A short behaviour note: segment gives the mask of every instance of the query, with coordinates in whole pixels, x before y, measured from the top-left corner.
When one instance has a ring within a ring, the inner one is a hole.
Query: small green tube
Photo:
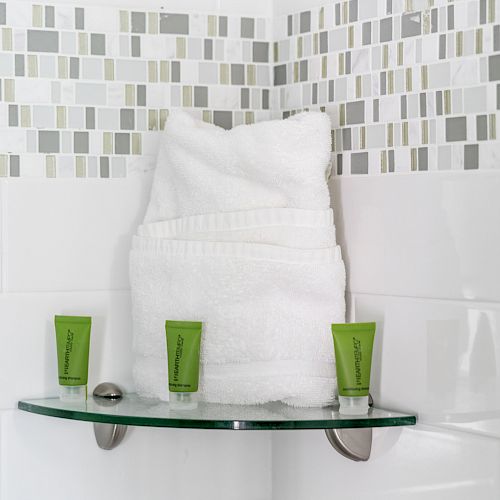
[[[175,321],[167,320],[165,323],[167,347],[168,368],[170,399],[170,406],[174,408],[183,409],[191,409],[197,406],[196,394],[198,390],[199,378],[200,356],[200,350],[202,327],[202,322],[186,321]]]
[[[331,324],[334,345],[340,408],[340,413],[347,415],[366,415],[369,407],[368,403],[373,344],[376,327],[376,322],[365,323]]]
[[[61,316],[55,315],[55,322],[58,365],[58,370],[60,390],[60,398],[63,400],[87,400],[87,395],[88,370],[91,326],[91,318],[78,316]]]

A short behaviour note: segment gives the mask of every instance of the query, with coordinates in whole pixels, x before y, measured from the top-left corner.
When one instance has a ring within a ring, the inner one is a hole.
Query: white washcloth
[[[183,111],[173,111],[166,124],[159,151],[150,202],[145,218],[146,223],[208,213],[240,211],[267,208],[295,208],[324,210],[330,207],[329,194],[326,181],[329,170],[331,143],[329,117],[324,113],[302,113],[285,120],[278,120],[240,126],[227,130],[196,120]]]
[[[166,358],[164,325],[165,319],[202,321],[204,325],[201,361],[201,396],[206,401],[233,404],[253,404],[279,400],[298,406],[322,406],[333,402],[335,374],[330,323],[343,321],[345,276],[339,248],[301,249],[259,244],[171,240],[156,238],[135,237],[131,257],[131,273],[136,361],[134,375],[138,392],[167,399]]]

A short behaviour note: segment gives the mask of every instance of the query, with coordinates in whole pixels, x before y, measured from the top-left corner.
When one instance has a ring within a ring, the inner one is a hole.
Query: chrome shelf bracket
[[[93,424],[96,441],[99,447],[104,450],[111,450],[117,447],[122,442],[127,430],[127,425],[100,423],[95,423]],[[119,402],[123,395],[123,393],[119,387],[113,383],[105,382],[97,385],[93,392],[93,396],[96,402],[102,406],[114,406]]]

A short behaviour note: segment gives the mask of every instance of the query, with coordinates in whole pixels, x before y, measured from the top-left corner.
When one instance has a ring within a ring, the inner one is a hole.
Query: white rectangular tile
[[[267,432],[252,433],[220,431],[163,429],[144,427],[129,427],[123,442],[113,451],[103,451],[96,446],[91,423],[54,418],[17,411],[0,412],[2,428],[0,483],[4,500],[68,500],[106,500],[118,498],[122,500],[163,500],[170,497],[180,500],[206,499],[271,500],[270,437]]]
[[[410,296],[500,301],[500,267],[497,262],[500,251],[500,196],[500,172],[443,173],[375,176],[368,178],[334,178],[331,190],[336,219],[337,232],[347,266],[349,291],[356,292]]]
[[[418,425],[414,427],[375,429],[371,460],[365,464],[348,461],[331,447],[322,431],[281,431],[273,434],[273,459],[272,463],[273,479],[273,500],[329,500],[333,498],[355,500],[467,500],[474,498],[485,500],[497,500],[500,489],[500,440],[484,438],[457,432],[445,432],[425,426]]]
[[[373,362],[371,392],[377,404],[387,408],[417,413],[420,422],[468,431],[500,438],[500,304],[421,299],[354,294],[351,301],[351,312],[355,321],[377,321],[377,329]]]
[[[5,290],[11,292],[44,291],[128,289],[128,256],[132,235],[142,219],[149,194],[151,174],[138,173],[125,179],[106,182],[102,180],[91,180],[59,179],[51,181],[26,179],[21,182],[8,182],[4,188],[4,221],[3,236],[5,240]]]

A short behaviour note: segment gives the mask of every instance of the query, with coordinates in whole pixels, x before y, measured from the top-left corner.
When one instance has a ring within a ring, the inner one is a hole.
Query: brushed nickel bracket
[[[101,423],[97,423],[93,423],[96,442],[101,449],[108,450],[112,450],[120,444],[126,433],[127,429],[127,425]],[[94,399],[97,404],[103,406],[115,406],[121,399],[123,394],[120,388],[114,383],[105,382],[100,384],[94,389],[93,394]]]
[[[354,461],[367,461],[370,457],[372,445],[372,428],[350,428],[344,429],[325,429],[325,433],[329,442],[335,450],[343,456]],[[373,406],[373,400],[370,394],[369,399],[369,407]]]

